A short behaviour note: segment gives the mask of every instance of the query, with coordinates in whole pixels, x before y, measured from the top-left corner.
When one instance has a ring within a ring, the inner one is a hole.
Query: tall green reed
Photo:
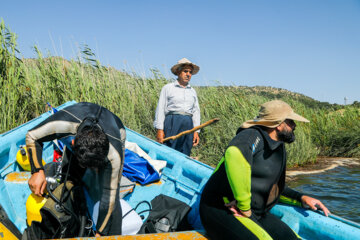
[[[24,83],[24,79],[22,65],[23,67],[21,60],[16,57],[17,49],[16,34],[12,33],[8,27],[6,27],[4,21],[1,19],[0,26],[0,104],[1,118],[0,131],[14,127],[21,123],[20,119],[24,118],[26,114],[22,111],[21,106],[26,105],[26,86]],[[25,94],[19,94],[19,91],[25,91]]]
[[[53,57],[49,53],[45,56],[35,45],[34,49],[37,59],[25,59],[19,60],[16,56],[16,35],[6,28],[2,20],[0,27],[0,87],[0,113],[2,117],[0,128],[0,132],[4,132],[21,124],[39,115],[45,111],[47,101],[56,106],[70,100],[94,102],[103,105],[119,116],[126,126],[150,138],[155,138],[155,131],[153,127],[153,121],[158,98],[162,87],[170,81],[162,76],[158,70],[151,68],[152,76],[144,78],[135,73],[128,73],[119,71],[111,67],[103,67],[86,44],[80,50],[82,56],[69,61],[59,57]],[[295,132],[297,139],[294,143],[287,146],[289,165],[298,165],[315,161],[317,155],[340,156],[359,156],[360,117],[359,108],[353,107],[347,107],[340,111],[336,111],[339,107],[328,106],[300,95],[279,89],[270,88],[228,87],[196,87],[200,103],[202,123],[216,117],[221,121],[203,129],[200,134],[200,145],[193,149],[193,155],[198,156],[200,160],[213,166],[217,164],[227,145],[234,136],[241,123],[256,116],[261,104],[267,101],[275,99],[281,99],[287,102],[300,114],[309,119],[310,123],[299,123]]]

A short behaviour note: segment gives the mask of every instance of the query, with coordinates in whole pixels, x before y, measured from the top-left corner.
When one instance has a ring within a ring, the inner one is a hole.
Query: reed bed
[[[17,59],[19,52],[16,47],[16,35],[9,30],[2,20],[0,27],[0,110],[1,117],[0,126],[0,134],[30,120],[48,110],[45,103],[50,102],[54,107],[71,100],[92,102],[100,104],[117,114],[126,126],[150,138],[155,139],[155,130],[152,125],[158,98],[162,86],[172,80],[166,79],[155,69],[152,70],[152,76],[144,78],[135,73],[128,73],[119,71],[111,67],[102,66],[89,47],[85,46],[81,51],[84,56],[69,61],[59,57],[46,56],[35,46],[36,59]],[[243,122],[256,116],[260,105],[268,100],[281,99],[287,102],[298,112],[310,120],[311,124],[299,123],[296,130],[297,139],[294,144],[288,146],[288,162],[289,166],[300,165],[315,161],[318,155],[356,157],[360,157],[360,111],[358,106],[344,106],[321,103],[304,96],[280,89],[269,88],[229,87],[196,87],[200,103],[202,123],[216,117],[221,121],[202,130],[200,134],[200,145],[193,149],[193,156],[197,156],[202,161],[213,166],[217,164],[230,140],[234,137],[237,129]]]

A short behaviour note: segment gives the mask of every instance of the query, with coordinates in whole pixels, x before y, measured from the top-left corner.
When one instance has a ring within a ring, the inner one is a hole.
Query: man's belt
[[[166,114],[167,115],[179,115],[188,116],[192,117],[192,114],[184,112],[178,111],[171,111]]]

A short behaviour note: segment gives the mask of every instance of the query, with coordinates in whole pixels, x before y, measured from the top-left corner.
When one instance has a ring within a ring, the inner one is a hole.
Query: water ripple
[[[360,223],[360,197],[359,193],[360,189],[360,167],[338,167],[323,173],[310,175],[301,175],[297,176],[297,180],[289,183],[289,186],[296,190],[319,199],[327,206],[332,213],[353,221]]]

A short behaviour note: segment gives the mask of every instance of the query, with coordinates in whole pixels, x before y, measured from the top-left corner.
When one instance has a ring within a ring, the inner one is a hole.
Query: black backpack
[[[64,182],[60,184],[58,181],[57,177],[61,176],[61,163],[56,163],[52,162],[45,165],[44,169],[46,176],[57,180],[54,182],[48,182],[46,187],[48,194],[46,202],[40,210],[41,222],[34,221],[25,229],[22,240],[61,238],[82,237],[94,236],[91,226],[89,214],[87,208],[86,199],[84,194],[82,182],[70,177],[68,172],[66,173]],[[68,170],[71,169],[69,165]]]
[[[85,196],[84,195],[82,185],[74,185],[72,181],[67,181],[65,189],[64,188],[65,184],[63,183],[58,186],[54,191],[50,192],[50,196],[43,207],[41,208],[40,213],[42,218],[42,222],[33,221],[30,227],[26,229],[23,235],[23,239],[38,239],[63,238],[93,236],[91,225],[87,228],[86,226],[88,222],[88,215]]]
[[[147,219],[142,226],[138,233],[141,234],[150,233],[154,233],[171,232],[178,231],[193,230],[187,220],[187,215],[192,208],[183,202],[171,197],[161,194],[151,201],[152,208],[149,215]]]

